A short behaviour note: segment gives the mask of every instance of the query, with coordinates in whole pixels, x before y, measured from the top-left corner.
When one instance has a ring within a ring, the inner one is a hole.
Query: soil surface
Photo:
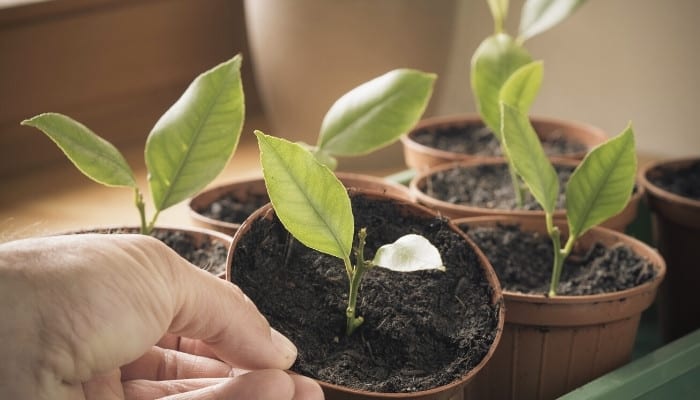
[[[204,208],[196,210],[199,213],[210,218],[221,221],[240,224],[251,214],[256,210],[269,202],[269,197],[265,194],[263,195],[250,193],[243,197],[232,194],[227,194],[210,203]]]
[[[660,167],[654,170],[654,174],[648,174],[649,181],[655,185],[660,187],[665,190],[681,196],[696,200],[700,200],[700,161],[697,161],[684,168],[679,169],[667,167]]]
[[[511,178],[506,164],[490,165],[486,164],[472,167],[457,167],[437,172],[427,177],[425,187],[421,188],[428,196],[455,204],[497,209],[506,209],[541,210],[540,206],[527,190],[523,207],[519,208],[516,203]],[[565,208],[565,184],[573,171],[574,167],[564,166],[555,166],[560,181],[560,192],[556,208]]]
[[[488,156],[501,156],[502,152],[498,141],[491,131],[483,125],[458,125],[456,126],[426,127],[412,135],[413,140],[423,145],[441,150],[473,155]],[[583,144],[571,141],[562,135],[553,135],[542,142],[546,155],[559,156],[583,152],[587,152],[587,147]]]
[[[160,231],[156,230],[153,235],[174,250],[181,256],[186,259],[191,263],[209,272],[214,275],[218,276],[226,272],[226,263],[228,252],[228,247],[218,242],[205,242],[195,247],[195,240],[191,235],[186,232],[176,232]]]
[[[356,229],[367,227],[368,234],[364,257],[370,258],[380,245],[392,242],[404,234],[415,233],[423,234],[440,250],[447,272],[437,270],[399,273],[377,267],[365,273],[358,296],[357,311],[366,321],[350,338],[345,335],[348,280],[342,260],[313,251],[296,241],[290,241],[290,236],[276,218],[256,221],[237,246],[233,258],[233,280],[252,300],[275,328],[290,338],[298,346],[299,354],[293,370],[304,375],[335,384],[373,392],[409,392],[425,390],[457,380],[477,365],[487,353],[496,335],[499,307],[490,303],[492,294],[475,252],[462,237],[449,229],[446,220],[431,218],[412,218],[401,215],[391,203],[354,196],[353,201]]]
[[[472,227],[464,224],[460,226],[477,244],[484,252],[494,267],[504,290],[530,294],[547,294],[549,287],[553,255],[552,246],[549,236],[530,232],[523,232],[515,225],[500,225],[496,227]],[[557,293],[561,295],[586,295],[613,292],[631,288],[653,279],[656,273],[652,264],[634,253],[628,246],[620,245],[609,248],[597,244],[584,254],[572,254],[565,260]]]

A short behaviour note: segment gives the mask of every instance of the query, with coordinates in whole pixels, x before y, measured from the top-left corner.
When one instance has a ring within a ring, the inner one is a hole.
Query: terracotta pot
[[[428,195],[426,191],[426,183],[429,177],[439,172],[457,168],[470,168],[482,165],[500,165],[507,169],[506,162],[502,159],[493,159],[484,161],[474,160],[438,165],[415,175],[409,185],[410,190],[414,199],[419,202],[449,218],[458,218],[488,216],[498,216],[503,215],[539,221],[544,220],[544,212],[538,210],[500,209],[458,204],[447,202]],[[643,195],[643,189],[641,185],[637,185],[627,205],[621,212],[604,222],[602,226],[622,232],[637,216],[639,203]],[[552,159],[555,165],[569,166],[574,168],[580,161],[563,159]],[[555,211],[554,219],[558,224],[566,221],[565,209]]]
[[[194,247],[199,248],[205,244],[221,244],[229,250],[233,240],[232,236],[213,230],[194,227],[172,227],[158,226],[153,229],[154,234],[161,232],[165,233],[172,232],[182,232],[188,235],[193,241]],[[140,232],[140,228],[135,226],[130,226],[118,227],[101,227],[77,231],[65,232],[65,234],[98,233],[110,234],[113,233],[131,233],[135,234]],[[211,272],[218,277],[224,279],[225,277],[225,270],[219,273]]]
[[[629,236],[604,228],[594,228],[579,239],[575,249],[584,252],[596,241],[608,246],[623,243],[632,248],[636,254],[648,260],[656,267],[657,275],[653,280],[633,288],[613,293],[579,296],[558,296],[551,298],[540,295],[523,294],[504,290],[507,311],[503,337],[490,363],[465,391],[466,398],[523,399],[553,399],[627,363],[632,353],[641,313],[651,305],[666,271],[664,261],[653,248]],[[543,220],[539,223],[514,217],[480,217],[454,220],[456,225],[492,226],[498,223],[519,224],[522,229],[546,234]],[[559,226],[565,234],[566,226]]]
[[[230,195],[242,200],[254,196],[267,196],[264,180],[260,177],[218,186],[201,192],[189,201],[189,213],[195,225],[233,235],[243,221],[237,222],[229,222],[205,216],[202,211],[207,209],[212,202]],[[346,187],[352,187],[377,191],[394,195],[406,199],[411,199],[411,194],[407,187],[375,176],[343,172],[339,172],[335,174]]]
[[[501,290],[494,271],[483,254],[473,243],[470,239],[451,223],[448,223],[451,229],[458,233],[473,248],[476,253],[490,287],[492,295],[490,300],[492,304],[499,305],[498,321],[495,338],[485,357],[466,375],[454,382],[442,386],[427,390],[409,393],[381,393],[354,389],[318,380],[323,389],[326,399],[331,400],[389,399],[452,400],[462,400],[464,387],[466,383],[472,380],[487,363],[491,357],[499,341],[504,321]],[[389,199],[397,204],[405,215],[414,215],[431,218],[438,218],[437,214],[426,208],[393,195],[358,189],[349,189],[351,196],[361,195],[376,199]],[[227,280],[232,281],[231,269],[236,247],[255,221],[259,219],[271,219],[274,214],[274,209],[268,204],[251,215],[241,226],[234,236],[227,263]]]
[[[640,180],[646,191],[646,196],[652,215],[652,229],[653,241],[668,264],[668,277],[663,285],[659,298],[659,317],[664,341],[671,341],[700,328],[700,299],[696,294],[700,284],[700,270],[698,261],[700,257],[700,201],[680,196],[663,189],[652,183],[651,179],[661,174],[663,170],[678,170],[700,161],[699,157],[690,158],[661,160],[646,166],[640,173]]]
[[[452,0],[346,0],[298,0],[290,1],[264,0],[246,0],[244,4],[246,25],[255,79],[267,120],[276,133],[290,140],[314,143],[324,115],[336,99],[359,84],[396,68],[413,68],[445,76],[459,2]],[[346,158],[343,163],[386,167],[401,162],[401,150],[399,144],[362,157],[361,161]],[[434,100],[425,113],[429,116],[449,83],[440,78],[435,85]]]
[[[406,166],[418,171],[423,171],[431,167],[444,163],[466,161],[477,159],[482,160],[490,160],[501,159],[501,156],[487,156],[442,150],[421,144],[414,139],[417,134],[427,131],[434,133],[438,130],[449,128],[453,129],[463,127],[473,126],[484,127],[483,123],[478,115],[459,115],[455,116],[437,117],[424,119],[412,130],[401,138]],[[535,116],[531,118],[533,126],[541,139],[565,137],[574,142],[582,144],[588,149],[583,152],[552,155],[554,157],[581,160],[589,150],[607,139],[605,132],[596,127],[576,122]]]

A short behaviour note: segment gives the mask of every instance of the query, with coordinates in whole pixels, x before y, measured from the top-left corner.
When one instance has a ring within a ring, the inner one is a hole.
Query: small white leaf
[[[396,240],[394,243],[385,245],[378,249],[373,260],[373,264],[388,269],[399,272],[410,272],[414,271],[436,269],[445,271],[439,251],[425,238],[419,235],[413,234],[408,234]]]

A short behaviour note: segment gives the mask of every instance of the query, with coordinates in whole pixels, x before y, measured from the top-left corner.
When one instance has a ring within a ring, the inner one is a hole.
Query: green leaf
[[[562,21],[576,10],[586,0],[527,0],[523,6],[520,23],[519,40],[524,41],[532,37],[549,29]]]
[[[499,140],[501,139],[500,130],[500,119],[499,96],[501,88],[511,74],[524,65],[530,63],[532,59],[527,50],[517,44],[513,38],[505,34],[497,34],[489,37],[482,42],[473,55],[471,62],[471,84],[479,112],[487,127],[492,130]]]
[[[566,206],[568,223],[571,235],[578,237],[594,226],[619,213],[626,205],[633,191],[637,166],[634,133],[630,123],[621,134],[606,141],[589,152],[570,177],[566,190]]]
[[[93,180],[106,186],[129,187],[136,188],[136,182],[132,171],[122,154],[110,143],[97,135],[84,125],[64,115],[56,113],[44,113],[21,122],[22,125],[31,126],[40,130],[53,140],[75,166],[84,174]]]
[[[221,172],[228,162],[237,146],[244,118],[244,97],[240,74],[241,56],[237,55],[232,59],[198,76],[189,86],[183,94],[158,121],[149,135],[145,150],[145,156],[149,174],[148,179],[155,207],[159,211],[167,208],[183,200],[201,190]]]
[[[378,249],[372,262],[375,265],[395,271],[400,272],[410,272],[414,271],[436,269],[444,271],[445,270],[440,253],[432,244],[429,240],[422,236],[414,234],[408,234],[397,239],[394,243],[385,245]]]
[[[260,149],[264,177],[269,197],[277,215],[287,230],[300,242],[312,249],[347,260],[351,251],[354,227],[354,222],[350,200],[346,189],[333,173],[328,168],[317,161],[311,153],[300,145],[283,139],[266,135],[259,131],[255,131]]]
[[[333,171],[337,168],[338,162],[336,158],[331,155],[327,152],[323,150],[317,148],[313,150],[310,150],[316,159],[322,164],[326,166]]]
[[[555,211],[559,190],[559,182],[557,173],[543,150],[541,143],[528,118],[516,108],[501,102],[503,115],[502,132],[505,146],[511,162],[518,175],[523,179],[533,196],[540,204],[545,212],[551,213]]]
[[[415,125],[422,115],[430,99],[436,75],[409,69],[396,69],[369,81],[353,89],[338,99],[331,107],[325,116],[320,131],[318,147],[330,155],[345,156],[361,155],[391,144]]]
[[[488,4],[494,21],[495,32],[498,33],[502,31],[504,22],[507,17],[508,12],[509,0],[488,0]]]
[[[522,114],[527,115],[531,106],[535,99],[540,89],[543,76],[543,63],[539,60],[525,65],[516,70],[506,81],[502,87],[499,96],[500,101],[517,108]]]

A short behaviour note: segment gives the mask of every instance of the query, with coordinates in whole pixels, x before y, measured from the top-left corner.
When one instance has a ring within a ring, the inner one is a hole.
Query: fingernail
[[[250,371],[242,369],[236,368],[232,368],[230,372],[229,373],[229,377],[237,377],[245,374],[249,372]]]
[[[280,333],[275,329],[271,328],[271,335],[272,341],[275,346],[283,355],[288,364],[287,368],[291,367],[295,360],[297,356],[297,349],[295,345],[285,336]]]

